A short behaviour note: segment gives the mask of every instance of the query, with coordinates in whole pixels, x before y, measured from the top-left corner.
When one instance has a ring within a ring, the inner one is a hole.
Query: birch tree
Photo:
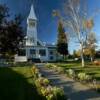
[[[59,11],[53,11],[54,15],[54,16],[58,16],[60,19],[61,21],[62,19],[63,23],[68,31],[70,31],[67,33],[71,33],[69,35],[76,38],[77,39],[80,46],[81,54],[82,63],[82,67],[86,66],[85,65],[83,53],[84,53],[84,47],[87,41],[87,37],[90,36],[87,34],[91,33],[91,31],[93,27],[93,19],[94,15],[95,15],[94,13],[92,18],[92,16],[89,17],[88,12],[88,8],[86,0],[67,0],[64,4],[64,13],[62,16],[60,12],[59,14]],[[97,12],[96,13],[97,15]]]

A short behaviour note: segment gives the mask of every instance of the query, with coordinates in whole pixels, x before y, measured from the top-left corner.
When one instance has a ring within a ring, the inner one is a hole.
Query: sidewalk
[[[66,77],[65,75],[61,75],[56,72],[45,67],[44,68],[44,64],[40,64],[40,66],[38,63],[37,67],[41,70],[40,71],[43,75],[44,76],[50,80],[53,86],[54,85],[59,87],[63,87],[65,94],[65,95],[69,97],[69,100],[100,100],[100,94],[99,94],[92,90],[88,87],[79,83],[80,82],[76,82],[71,79]]]

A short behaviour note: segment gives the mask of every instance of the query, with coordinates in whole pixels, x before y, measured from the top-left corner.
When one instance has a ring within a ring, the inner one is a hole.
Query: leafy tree
[[[84,55],[88,57],[90,56],[90,50],[88,48],[84,48]]]
[[[78,57],[77,52],[75,49],[73,52],[73,56],[74,58]]]
[[[5,20],[6,22],[6,17],[10,16],[9,15],[8,13],[9,9],[4,5],[0,5],[0,28],[3,23],[4,25]]]
[[[67,54],[68,56],[68,46],[67,39],[63,25],[61,21],[59,21],[58,30],[58,37],[57,44],[57,48],[58,54],[59,52],[62,56],[63,55],[64,58]]]
[[[21,43],[24,37],[23,29],[22,28],[21,24],[22,20],[21,16],[15,16],[15,17],[14,19],[9,21],[8,19],[7,21],[8,12],[8,8],[4,6],[0,5],[0,11],[1,9],[0,16],[0,54],[4,55],[2,56],[12,55],[16,54],[18,51]]]
[[[88,36],[87,40],[87,44],[86,45],[89,51],[89,54],[91,58],[91,62],[92,62],[96,53],[95,49],[96,47],[95,42],[96,44],[96,40],[95,33],[93,32],[91,32]]]

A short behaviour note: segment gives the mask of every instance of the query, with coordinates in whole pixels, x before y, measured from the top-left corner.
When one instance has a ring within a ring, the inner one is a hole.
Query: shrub
[[[75,71],[71,69],[67,69],[69,70],[66,70],[68,76],[72,78],[76,77],[75,76]]]
[[[51,68],[52,68],[59,73],[64,73],[64,71],[65,73],[64,68],[56,66],[57,65],[51,64],[46,64],[46,67]]]
[[[96,65],[100,65],[100,61],[95,60],[93,63]]]
[[[53,65],[48,63],[47,62],[46,67],[51,68],[53,67]]]
[[[91,76],[86,74],[87,73],[82,72],[77,74],[79,75],[77,76],[80,81],[88,81],[92,79],[92,77]]]
[[[57,67],[56,70],[58,73],[64,73],[65,72],[64,68],[60,67]]]
[[[33,66],[32,69],[33,74],[38,74],[39,72],[39,70],[37,68]]]
[[[57,68],[57,66],[56,65],[47,63],[46,66],[46,67],[51,68],[53,68],[55,71]]]
[[[57,99],[55,100],[67,100],[65,98],[63,89],[57,87],[53,87],[53,92],[55,99],[53,100]]]
[[[41,90],[42,95],[46,97],[47,99],[47,96],[50,96],[48,95],[53,94],[52,89],[52,87],[50,86],[46,87],[42,87]]]
[[[39,76],[39,70],[35,67],[33,65],[32,69],[33,77],[36,78]]]
[[[35,82],[36,86],[39,87],[44,86],[48,86],[49,84],[49,80],[45,78],[41,77],[35,80]]]
[[[49,86],[45,88],[43,87],[42,86],[41,91],[42,95],[46,97],[46,100],[66,100],[64,94],[64,92],[61,88]]]

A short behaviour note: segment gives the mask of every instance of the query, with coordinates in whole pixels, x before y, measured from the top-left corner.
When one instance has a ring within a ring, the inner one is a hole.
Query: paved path
[[[100,94],[99,94],[92,90],[88,87],[83,85],[78,82],[73,81],[72,79],[68,78],[64,75],[60,75],[56,72],[52,70],[47,69],[49,68],[44,67],[44,65],[43,64],[39,64],[37,65],[40,70],[40,71],[44,76],[50,80],[52,81],[50,82],[54,85],[61,87],[63,87],[65,93],[69,98],[69,100],[100,100]]]

